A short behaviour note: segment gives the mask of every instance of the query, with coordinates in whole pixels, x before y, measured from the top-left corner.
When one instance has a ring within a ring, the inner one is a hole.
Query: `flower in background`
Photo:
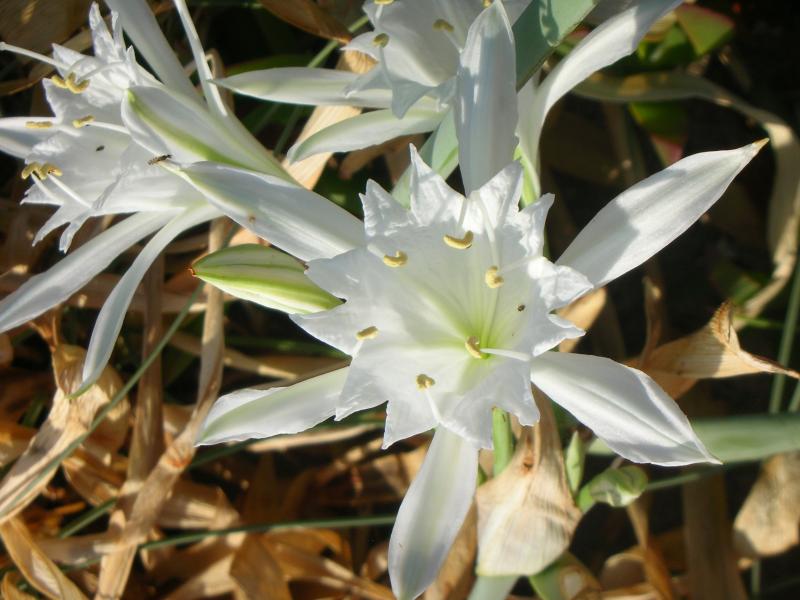
[[[108,1],[112,8],[110,32],[95,3],[88,13],[95,55],[87,56],[55,44],[51,58],[0,42],[0,49],[28,56],[52,66],[58,72],[43,83],[53,117],[19,117],[0,119],[0,149],[26,160],[22,175],[33,182],[23,201],[57,206],[57,210],[37,234],[35,243],[54,230],[65,225],[59,245],[66,252],[76,231],[92,216],[132,214],[74,251],[46,272],[33,277],[0,303],[0,332],[18,326],[72,295],[134,243],[155,233],[112,292],[99,315],[89,346],[83,374],[87,384],[94,380],[108,360],[128,306],[139,281],[160,252],[181,232],[221,214],[192,187],[163,167],[166,160],[187,163],[197,160],[214,160],[288,178],[273,157],[246,131],[223,103],[217,89],[208,84],[211,74],[184,1],[178,0],[175,5],[189,39],[206,100],[197,93],[157,25],[154,17],[144,0]],[[136,62],[134,51],[124,45],[122,30],[126,30],[159,78],[153,77]]]
[[[408,210],[373,182],[362,197],[365,218],[363,223],[317,195],[288,188],[264,196],[264,176],[236,168],[200,163],[181,169],[183,176],[214,203],[276,245],[308,263],[307,275],[317,286],[346,301],[330,310],[292,317],[303,329],[352,356],[352,365],[284,388],[245,389],[221,397],[210,411],[197,443],[208,444],[303,431],[332,416],[339,418],[386,403],[385,445],[433,428],[433,440],[422,467],[401,504],[389,546],[389,569],[394,591],[400,599],[417,597],[434,579],[471,504],[477,476],[479,448],[491,448],[491,410],[495,405],[514,413],[523,424],[534,424],[539,417],[529,389],[531,382],[593,430],[606,444],[626,459],[670,466],[714,461],[675,402],[646,374],[605,358],[554,352],[559,342],[584,332],[552,312],[640,265],[683,232],[717,200],[735,176],[757,153],[760,143],[733,150],[692,155],[632,187],[604,207],[554,263],[542,255],[544,221],[553,197],[547,196],[519,211],[523,168],[510,160],[515,147],[514,49],[510,23],[500,2],[479,15],[464,45],[454,100],[460,160],[466,195],[455,192],[412,151],[411,206]]]

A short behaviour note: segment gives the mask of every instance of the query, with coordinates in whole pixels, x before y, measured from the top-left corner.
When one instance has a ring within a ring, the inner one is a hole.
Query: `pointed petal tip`
[[[770,138],[766,137],[754,142],[749,146],[753,151],[753,155],[755,155],[765,146],[770,143]]]

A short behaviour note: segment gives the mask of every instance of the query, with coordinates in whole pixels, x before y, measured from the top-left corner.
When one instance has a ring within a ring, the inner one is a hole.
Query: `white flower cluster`
[[[133,213],[0,302],[0,326],[4,330],[19,325],[71,295],[133,243],[155,232],[100,312],[83,376],[89,384],[106,364],[135,287],[157,254],[185,228],[224,214],[308,265],[307,278],[341,302],[330,309],[292,317],[301,328],[353,357],[350,366],[285,388],[240,390],[220,398],[210,412],[198,443],[206,444],[303,431],[323,421],[387,403],[385,445],[428,430],[436,431],[425,462],[403,501],[390,542],[389,569],[397,598],[416,598],[432,582],[470,506],[476,483],[479,448],[491,448],[491,410],[500,406],[529,426],[538,420],[531,382],[577,417],[625,459],[667,465],[714,462],[673,400],[646,374],[604,358],[553,351],[561,341],[584,332],[552,312],[643,263],[688,228],[716,200],[761,146],[692,155],[632,187],[604,207],[554,263],[543,255],[545,217],[554,199],[547,194],[520,211],[523,168],[511,159],[518,146],[530,169],[537,165],[539,133],[550,106],[590,74],[634,50],[651,25],[679,1],[641,0],[595,29],[535,88],[529,83],[518,94],[512,24],[528,4],[519,0],[373,0],[364,6],[375,30],[355,38],[349,47],[373,56],[378,65],[364,76],[322,69],[270,69],[213,81],[183,0],[175,2],[192,48],[205,100],[195,91],[142,0],[112,0],[112,34],[94,5],[90,13],[95,56],[84,56],[56,46],[52,58],[36,56],[59,71],[44,86],[55,117],[0,119],[0,148],[26,160],[23,174],[34,182],[26,200],[59,207],[38,237],[66,224],[61,246],[65,251],[73,234],[91,216]],[[465,194],[457,193],[411,149],[410,209],[372,181],[363,196],[364,222],[293,182],[222,104],[216,85],[259,98],[312,105],[339,104],[375,108],[295,147],[294,156],[368,146],[402,134],[430,131],[453,115]],[[122,27],[158,75],[150,76],[123,43]]]

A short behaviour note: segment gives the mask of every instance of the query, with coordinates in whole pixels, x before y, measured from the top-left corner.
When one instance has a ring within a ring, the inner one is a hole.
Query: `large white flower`
[[[222,214],[191,186],[158,163],[167,156],[181,164],[199,160],[214,160],[288,178],[273,157],[247,132],[220,99],[219,91],[208,83],[211,75],[184,0],[175,3],[191,46],[205,97],[198,94],[169,46],[144,0],[107,0],[113,11],[110,32],[95,3],[88,13],[95,55],[84,55],[55,44],[52,58],[0,43],[0,50],[13,51],[52,65],[58,73],[44,82],[46,96],[54,116],[0,118],[0,150],[26,160],[23,175],[33,182],[24,201],[57,206],[57,210],[36,235],[35,242],[57,228],[65,226],[59,247],[66,252],[76,231],[92,216],[131,214],[72,253],[46,272],[33,277],[0,303],[0,332],[20,325],[72,295],[134,243],[156,232],[124,275],[99,314],[84,367],[85,382],[93,381],[107,362],[134,291],[148,267],[170,241],[187,229]],[[124,45],[122,30],[126,31],[159,77],[154,77],[137,64],[133,49]]]
[[[433,580],[470,506],[476,482],[478,449],[491,446],[491,409],[496,405],[512,412],[525,424],[539,418],[529,390],[532,382],[583,422],[620,455],[632,461],[676,465],[713,460],[674,401],[648,375],[605,358],[551,352],[560,341],[583,332],[551,312],[640,265],[683,232],[717,200],[734,177],[754,156],[762,144],[690,156],[630,188],[602,209],[554,264],[542,256],[542,230],[552,198],[547,196],[519,211],[522,168],[511,160],[516,120],[513,73],[513,42],[509,22],[499,2],[477,19],[462,51],[454,101],[460,161],[467,196],[456,193],[412,151],[411,206],[407,209],[373,183],[362,197],[365,216],[363,224],[317,195],[284,186],[278,189],[263,175],[220,165],[196,164],[181,170],[184,177],[233,218],[309,264],[308,277],[346,302],[332,310],[292,318],[309,332],[353,356],[351,366],[283,388],[241,390],[220,398],[209,413],[198,443],[207,444],[302,431],[326,419],[388,403],[385,445],[431,428],[436,432],[423,466],[402,502],[390,542],[389,569],[394,591],[400,599],[417,597]],[[484,73],[499,64],[505,72]],[[274,191],[261,198],[266,184]]]

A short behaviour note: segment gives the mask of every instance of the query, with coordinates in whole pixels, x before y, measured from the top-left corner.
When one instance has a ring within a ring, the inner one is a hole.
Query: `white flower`
[[[357,220],[313,193],[282,186],[262,175],[219,165],[197,164],[181,169],[184,177],[226,213],[309,265],[308,276],[323,289],[347,301],[332,310],[292,318],[303,328],[354,357],[350,366],[285,388],[239,390],[220,398],[209,413],[198,443],[207,444],[302,431],[324,420],[387,403],[386,444],[429,429],[436,430],[426,460],[401,505],[390,542],[389,567],[393,588],[399,599],[415,598],[433,581],[471,503],[476,482],[478,449],[491,446],[491,408],[499,405],[529,425],[539,418],[529,390],[532,382],[588,426],[613,449],[628,460],[669,465],[714,462],[673,400],[648,375],[605,358],[550,352],[560,341],[583,332],[551,312],[638,266],[683,232],[718,199],[729,183],[757,152],[761,143],[734,150],[693,155],[633,186],[602,209],[554,264],[542,256],[542,231],[551,196],[518,210],[523,169],[511,160],[516,119],[511,28],[499,2],[477,19],[462,53],[454,102],[461,168],[467,195],[457,194],[412,151],[411,207],[407,210],[373,182],[362,197],[365,219],[360,232]],[[499,63],[506,72],[485,73]]]
[[[344,49],[361,51],[377,61],[377,66],[364,75],[321,68],[279,68],[247,72],[220,80],[216,83],[239,93],[267,100],[312,105],[348,105],[380,109],[347,120],[322,131],[290,151],[290,157],[295,161],[319,152],[353,150],[382,142],[401,135],[433,131],[452,107],[459,62],[471,25],[488,4],[482,0],[399,0],[379,1],[367,0],[362,6],[374,29],[356,37]],[[507,0],[503,3],[513,23],[531,0]]]
[[[26,160],[23,175],[34,183],[26,194],[25,202],[56,205],[57,210],[37,234],[34,243],[55,229],[65,225],[59,248],[66,252],[75,233],[89,217],[134,213],[83,245],[46,272],[33,277],[0,303],[0,332],[18,326],[72,295],[134,243],[156,232],[121,279],[100,312],[89,347],[83,375],[87,384],[97,377],[108,360],[128,306],[140,279],[164,247],[185,230],[222,214],[173,172],[161,168],[164,159],[187,163],[197,160],[215,160],[289,178],[275,160],[241,125],[222,102],[218,90],[207,82],[211,75],[184,0],[175,3],[190,42],[205,95],[205,102],[194,88],[157,25],[154,17],[144,0],[108,1],[118,11],[111,14],[112,27],[109,31],[95,3],[88,12],[95,55],[87,56],[55,44],[52,58],[0,43],[0,49],[19,53],[52,65],[58,73],[43,84],[54,117],[13,117],[0,120],[0,149]],[[123,27],[158,75],[158,80],[137,64],[132,47],[126,49],[122,35]]]

